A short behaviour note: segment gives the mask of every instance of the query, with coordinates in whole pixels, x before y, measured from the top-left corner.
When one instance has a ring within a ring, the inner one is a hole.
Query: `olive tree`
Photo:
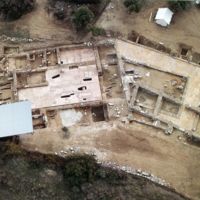
[[[70,0],[71,3],[82,4],[97,4],[101,2],[101,0]]]
[[[34,8],[35,4],[35,0],[0,0],[0,13],[3,18],[3,19],[8,20],[14,20],[19,18],[24,14],[28,13],[29,12]]]
[[[130,12],[134,12],[132,11],[136,12],[139,12],[142,7],[142,4],[145,3],[141,0],[124,0],[124,4],[126,8],[127,7],[129,11]]]
[[[191,3],[191,1],[183,0],[182,1],[178,0],[174,0],[172,1],[168,1],[168,2],[170,9],[171,9],[175,12],[188,9],[190,7]]]
[[[84,28],[92,21],[94,17],[94,13],[86,6],[82,6],[80,7],[74,12],[73,17],[73,21],[76,26],[78,29],[83,28]]]

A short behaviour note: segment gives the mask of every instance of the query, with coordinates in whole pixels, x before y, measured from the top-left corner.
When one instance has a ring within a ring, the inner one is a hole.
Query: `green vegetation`
[[[85,5],[85,6],[89,7],[89,9],[93,10],[97,9],[98,11],[98,6],[101,5],[102,1],[104,4],[104,1],[102,0],[48,0],[49,8],[54,14],[58,19],[62,20],[66,18],[66,17],[70,17],[73,12],[77,10],[80,6],[81,4],[81,6]]]
[[[70,0],[71,3],[82,4],[97,4],[101,2],[101,0]],[[66,1],[67,1],[68,0],[66,0]]]
[[[35,0],[1,0],[0,3],[0,13],[2,16],[4,20],[14,20],[19,18],[23,15],[29,12],[34,9],[35,4]]]
[[[29,200],[39,199],[46,200],[96,200],[113,200],[122,199],[131,200],[135,199],[140,200],[186,200],[186,198],[172,190],[161,187],[141,177],[132,175],[121,171],[99,165],[94,158],[88,155],[76,155],[65,158],[63,158],[53,155],[45,155],[38,153],[33,153],[25,151],[15,144],[7,142],[6,143],[0,142],[0,199]]]
[[[111,0],[48,0],[48,12],[52,12],[55,17],[59,20],[61,20],[66,23],[75,25],[74,27],[80,31],[81,30],[86,31],[90,31],[94,32],[94,36],[95,35],[103,34],[102,30],[99,29],[91,30],[89,26],[92,22],[100,16],[102,12],[106,7],[110,1]]]
[[[93,36],[105,36],[106,33],[104,29],[99,27],[91,27],[90,29],[91,31]]]
[[[133,11],[138,13],[141,9],[144,2],[141,0],[125,0],[124,3],[125,7],[127,7],[129,11],[129,12],[133,12]]]
[[[70,133],[68,128],[64,126],[65,127],[62,127],[63,134],[63,138],[69,138],[70,137]]]
[[[18,27],[16,28],[10,23],[5,23],[1,25],[0,30],[0,35],[5,35],[9,37],[22,38],[30,38],[30,34],[28,28],[26,28],[22,29]]]
[[[66,182],[70,187],[77,186],[78,186],[85,183],[86,182],[92,182],[95,175],[95,169],[97,168],[97,164],[94,158],[93,158],[89,156],[82,157],[80,156],[75,156],[70,158],[69,157],[67,164],[65,165],[64,172],[64,176],[66,180]]]
[[[77,29],[79,29],[87,27],[88,24],[92,21],[94,17],[94,13],[86,6],[82,6],[76,10],[73,15],[73,21]]]
[[[187,0],[183,1],[185,0],[182,1],[178,0],[174,0],[172,1],[168,1],[168,2],[170,9],[174,11],[175,12],[183,10],[187,10],[191,5],[191,1],[185,1]]]

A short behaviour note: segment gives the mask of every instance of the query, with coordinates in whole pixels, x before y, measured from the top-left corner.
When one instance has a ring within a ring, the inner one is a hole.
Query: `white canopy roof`
[[[23,134],[28,133],[32,133],[33,131],[32,117],[31,104],[29,101],[21,101],[23,102],[19,102],[8,104],[0,105],[0,138],[2,137],[6,137]]]
[[[168,8],[159,8],[155,18],[157,24],[160,24],[162,26],[166,26],[170,24],[173,14],[173,12]]]

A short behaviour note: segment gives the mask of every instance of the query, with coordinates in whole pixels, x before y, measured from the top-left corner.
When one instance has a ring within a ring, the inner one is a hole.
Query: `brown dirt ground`
[[[111,161],[120,165],[131,166],[131,167],[144,170],[164,179],[180,192],[185,194],[195,199],[200,199],[200,175],[199,171],[200,165],[200,149],[185,143],[184,140],[177,140],[178,134],[169,137],[164,135],[161,131],[135,123],[129,126],[117,123],[94,123],[89,126],[78,126],[70,128],[70,138],[67,139],[63,138],[63,133],[57,129],[44,129],[33,135],[29,135],[23,136],[21,141],[23,146],[32,150],[38,150],[42,152],[49,153],[49,152],[53,153],[68,149],[71,147],[79,147],[82,152],[95,152],[99,160],[104,161]]]
[[[64,40],[73,41],[74,39],[74,34],[72,30],[72,27],[69,26],[69,24],[57,21],[52,15],[47,12],[46,8],[47,4],[47,0],[36,0],[37,4],[36,8],[31,12],[23,16],[18,20],[11,22],[0,22],[0,28],[5,30],[5,29],[9,27],[10,29],[14,31],[19,30],[19,33],[24,31],[25,30],[31,38],[43,39],[52,40]]]
[[[154,23],[152,17],[152,22],[148,21],[152,12],[154,17],[156,10],[160,7],[166,7],[166,1],[148,0],[146,4],[139,13],[135,13],[129,14],[126,9],[123,5],[123,0],[112,0],[111,5],[115,8],[111,9],[107,9],[99,19],[95,25],[105,28],[106,30],[110,30],[121,33],[123,37],[127,37],[129,33],[133,30],[143,35],[149,39],[158,42],[162,42],[166,46],[174,50],[175,51],[179,50],[179,43],[183,43],[193,47],[193,51],[194,50],[198,52],[200,47],[200,41],[199,43],[200,35],[200,18],[200,10],[194,7],[186,11],[180,12],[174,16],[172,24],[167,28],[163,28],[159,26]]]

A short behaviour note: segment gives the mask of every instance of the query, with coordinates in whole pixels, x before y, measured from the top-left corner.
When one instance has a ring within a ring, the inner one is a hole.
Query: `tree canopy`
[[[2,17],[6,20],[12,20],[20,18],[23,14],[25,14],[33,9],[35,5],[35,0],[0,0],[0,13]]]
[[[81,6],[81,7],[77,9],[74,13],[73,17],[73,21],[78,29],[80,28],[84,28],[85,27],[91,22],[94,17],[94,13],[86,6]]]
[[[71,3],[82,4],[97,4],[101,2],[101,0],[70,0]]]
[[[130,12],[134,12],[132,11],[136,12],[139,12],[141,8],[143,3],[142,0],[124,0],[124,4],[126,8],[127,7]]]
[[[168,2],[170,9],[171,9],[176,12],[181,10],[185,10],[190,7],[191,3],[191,1],[188,1],[184,0],[186,1],[175,0],[173,1],[168,1]]]

